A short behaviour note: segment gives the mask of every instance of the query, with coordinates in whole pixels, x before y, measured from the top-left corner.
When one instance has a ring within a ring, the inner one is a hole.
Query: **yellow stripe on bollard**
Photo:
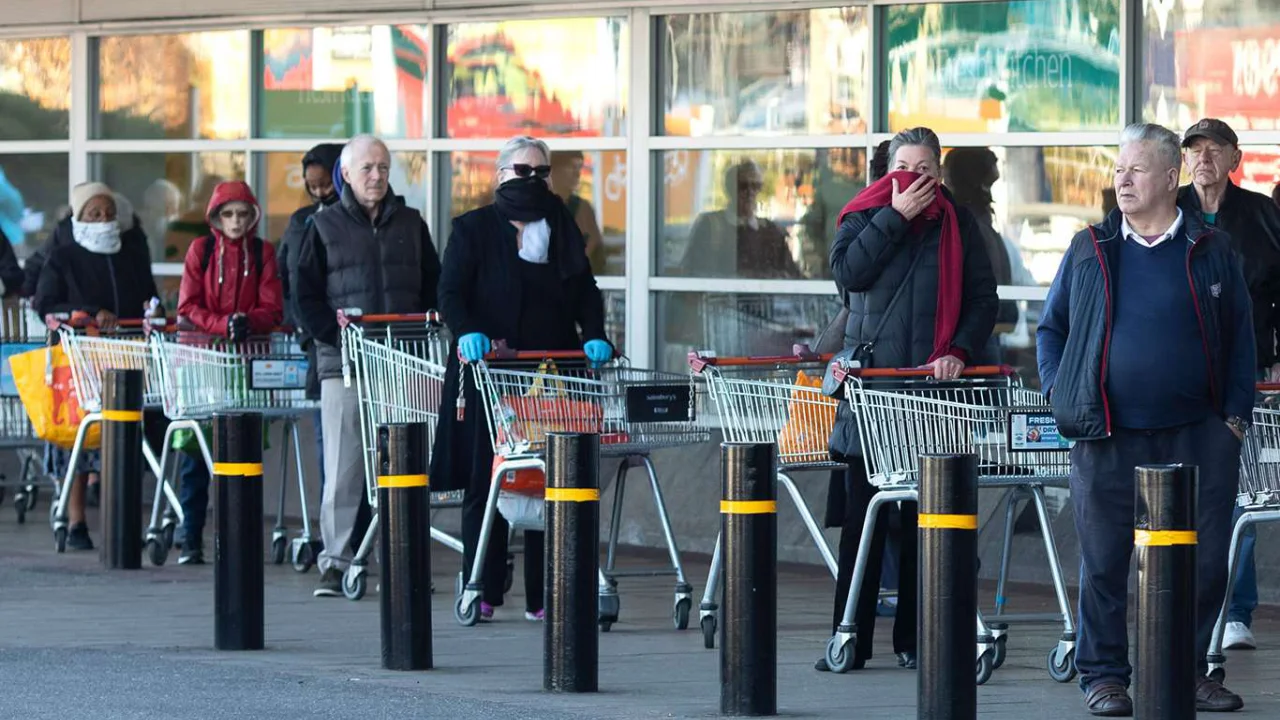
[[[250,477],[261,476],[263,473],[263,463],[244,463],[222,462],[214,462],[213,474],[224,477],[233,477],[237,476]]]
[[[415,474],[413,475],[382,475],[377,477],[378,488],[400,488],[429,487],[429,479],[427,474]]]
[[[144,414],[140,411],[130,410],[103,410],[101,413],[103,420],[118,422],[141,422]]]
[[[591,502],[598,501],[600,496],[600,489],[560,488],[551,488],[549,487],[545,489],[545,500],[553,502]]]
[[[1134,529],[1134,546],[1150,547],[1155,546],[1170,546],[1193,545],[1198,544],[1197,532],[1193,530],[1150,530]]]
[[[722,500],[720,504],[720,510],[721,514],[776,514],[776,501],[736,501]]]
[[[926,529],[943,529],[976,530],[978,526],[977,514],[932,514],[920,513],[918,517],[918,527]]]

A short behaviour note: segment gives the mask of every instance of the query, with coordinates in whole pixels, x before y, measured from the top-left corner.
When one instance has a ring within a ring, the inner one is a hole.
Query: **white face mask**
[[[94,223],[81,222],[73,218],[72,222],[74,239],[77,244],[92,252],[100,254],[114,254],[120,251],[121,245],[119,224],[115,221]]]
[[[521,242],[521,246],[518,252],[519,257],[529,262],[540,264],[548,263],[549,240],[550,230],[549,225],[544,218],[536,221],[528,223],[524,226]]]

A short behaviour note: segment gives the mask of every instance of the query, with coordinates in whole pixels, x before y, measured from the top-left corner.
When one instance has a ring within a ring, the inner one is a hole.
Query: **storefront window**
[[[553,189],[565,198],[587,240],[589,258],[595,275],[625,275],[626,213],[626,153],[622,151],[554,151],[551,158],[552,174],[550,179]],[[450,168],[447,187],[440,188],[449,219],[493,202],[497,152],[458,152],[441,156],[442,166]]]
[[[447,136],[455,138],[502,138],[522,134],[546,137],[619,136],[625,133],[629,46],[626,20],[621,18],[576,18],[456,24],[448,27],[448,65],[445,71]]]
[[[1120,101],[1119,90],[1120,45],[1119,26],[1119,0],[1018,0],[1003,2],[975,2],[887,6],[887,46],[888,126],[895,131],[922,124],[940,132],[1033,132],[1118,129]]]
[[[656,331],[659,369],[676,372],[688,371],[687,354],[695,350],[711,350],[722,356],[749,356],[789,354],[796,343],[812,344],[841,308],[834,291],[826,295],[777,295],[670,292],[655,293]]]
[[[1270,145],[1266,146],[1241,146],[1242,156],[1240,167],[1231,174],[1231,180],[1244,188],[1270,196],[1280,182],[1280,146]]]
[[[788,134],[863,133],[867,131],[869,57],[869,10],[863,6],[791,11],[673,15],[662,18],[657,62],[660,99],[658,109],[663,113],[658,131],[666,135],[689,136],[756,134]]]
[[[70,42],[68,38],[50,38],[46,39],[0,40],[0,140],[41,140],[66,139],[69,135],[69,111],[71,92]]]
[[[250,94],[249,34],[246,30],[184,34],[105,37],[97,40],[97,109],[92,126],[92,136],[101,139],[236,139],[248,136]]]
[[[44,154],[0,154],[0,229],[19,258],[25,258],[40,247],[56,225],[70,210],[68,202],[68,155],[61,153]]]
[[[427,132],[426,109],[429,54],[427,26],[411,25],[379,26],[365,27],[274,28],[262,31],[263,70],[258,115],[258,136],[270,138],[347,138],[363,132],[390,138],[424,138]]]
[[[820,279],[831,278],[828,255],[840,211],[866,184],[866,152],[861,148],[816,149],[667,151],[656,154],[655,172],[662,172],[662,189],[659,200],[656,257],[658,275],[723,278]]]

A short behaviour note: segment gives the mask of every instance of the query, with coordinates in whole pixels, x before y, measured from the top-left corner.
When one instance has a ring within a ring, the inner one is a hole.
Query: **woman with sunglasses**
[[[261,210],[250,187],[242,181],[221,182],[214,189],[205,214],[211,234],[196,239],[187,250],[179,295],[178,316],[180,325],[189,325],[202,334],[241,342],[252,334],[267,334],[283,319],[283,296],[274,247],[257,236],[255,232],[261,218]],[[202,537],[208,503],[209,472],[200,455],[184,453],[182,457],[182,474],[180,497],[184,515],[179,564],[203,564]]]
[[[455,218],[444,258],[439,291],[439,306],[457,342],[446,375],[431,474],[435,487],[464,490],[462,529],[466,572],[471,569],[489,493],[493,455],[482,405],[469,373],[463,373],[459,357],[466,363],[480,361],[490,350],[492,341],[501,339],[517,350],[582,350],[593,364],[611,360],[615,351],[605,336],[603,299],[587,259],[583,235],[563,200],[549,188],[550,154],[545,142],[527,136],[509,139],[498,155],[495,202]],[[487,546],[479,619],[487,622],[503,601],[509,524],[497,516]],[[524,570],[527,620],[543,619],[543,532],[526,531]],[[463,404],[455,407],[460,382],[463,386]]]

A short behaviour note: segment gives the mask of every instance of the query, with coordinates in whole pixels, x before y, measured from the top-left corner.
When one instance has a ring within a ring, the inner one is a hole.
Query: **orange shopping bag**
[[[498,434],[499,444],[543,444],[549,432],[600,433],[603,425],[603,408],[599,402],[571,398],[563,381],[554,380],[549,383],[543,377],[559,375],[555,363],[545,360],[538,368],[539,377],[531,383],[528,391],[522,396],[505,396],[500,400],[503,420],[499,423]]]
[[[839,401],[816,392],[800,388],[811,388],[821,390],[823,377],[809,377],[804,371],[800,371],[795,381],[796,388],[792,392],[788,414],[788,421],[779,434],[777,442],[779,454],[793,457],[802,462],[824,462],[828,456],[828,444],[835,420]]]
[[[80,424],[87,413],[81,407],[67,356],[59,344],[15,355],[9,358],[14,383],[37,437],[64,448],[72,447]],[[100,446],[100,426],[95,424],[86,434],[84,448],[95,449]]]

